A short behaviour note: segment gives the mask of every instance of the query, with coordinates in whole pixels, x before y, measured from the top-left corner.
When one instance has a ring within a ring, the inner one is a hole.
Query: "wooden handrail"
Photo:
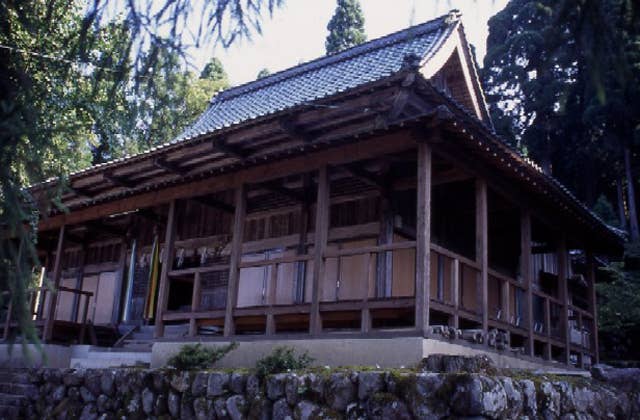
[[[183,275],[187,275],[199,273],[205,273],[217,271],[225,271],[229,270],[230,264],[214,264],[216,265],[202,266],[182,269],[172,270],[168,272],[168,277],[173,277]]]
[[[461,255],[455,253],[441,246],[434,243],[431,243],[430,247],[432,251],[450,258],[452,259],[456,259],[465,265],[480,271],[480,265],[475,261]]]
[[[311,260],[314,258],[313,255],[305,254],[301,255],[289,256],[271,259],[266,260],[252,261],[241,262],[239,265],[239,268],[252,268],[291,263]]]
[[[324,258],[334,258],[367,254],[384,252],[405,249],[411,249],[416,247],[416,241],[405,241],[394,243],[381,245],[356,248],[344,249],[324,252]]]

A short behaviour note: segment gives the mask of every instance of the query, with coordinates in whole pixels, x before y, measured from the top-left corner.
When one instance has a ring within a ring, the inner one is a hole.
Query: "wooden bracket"
[[[173,162],[169,162],[166,158],[157,158],[153,160],[153,165],[156,167],[164,170],[178,175],[184,175],[187,171],[181,168],[177,164]]]
[[[203,205],[217,209],[232,214],[236,211],[234,206],[219,200],[206,196],[202,196],[198,197],[195,197],[191,199]]]
[[[292,139],[304,143],[310,143],[314,140],[298,126],[297,127],[292,118],[281,118],[279,121],[280,128]]]
[[[248,153],[240,148],[239,147],[228,144],[227,140],[223,138],[216,138],[212,140],[211,144],[214,150],[218,152],[223,153],[231,157],[244,161],[248,157]]]
[[[121,176],[117,176],[112,173],[105,172],[104,174],[103,172],[103,178],[116,185],[124,188],[131,189],[135,188],[136,184],[128,180]]]

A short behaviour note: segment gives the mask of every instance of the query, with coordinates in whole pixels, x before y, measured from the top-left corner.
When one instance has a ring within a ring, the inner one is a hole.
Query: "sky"
[[[282,8],[276,10],[271,18],[266,15],[262,25],[262,34],[255,34],[251,40],[236,41],[228,50],[219,45],[192,52],[193,63],[201,69],[213,54],[217,56],[222,62],[233,86],[238,85],[255,79],[261,69],[266,68],[273,72],[285,69],[321,56],[325,54],[324,42],[328,32],[326,27],[336,8],[336,0],[286,0]],[[402,29],[413,24],[418,24],[446,13],[453,8],[462,11],[462,21],[469,40],[476,48],[478,59],[481,64],[486,48],[486,38],[488,34],[487,22],[490,17],[504,8],[509,0],[360,0],[365,19],[365,29],[368,39],[374,39]]]

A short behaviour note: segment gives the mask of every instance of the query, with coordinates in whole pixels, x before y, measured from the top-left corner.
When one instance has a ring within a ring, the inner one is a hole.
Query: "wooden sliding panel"
[[[45,342],[51,341],[53,334],[53,330],[55,319],[55,311],[57,304],[57,298],[58,294],[57,290],[60,284],[62,267],[61,268],[64,249],[65,233],[65,225],[62,225],[59,230],[58,239],[56,250],[56,255],[54,263],[53,276],[52,280],[54,288],[54,293],[51,293],[50,303],[48,309],[48,313],[43,333],[43,337]]]
[[[174,245],[176,234],[176,200],[172,200],[169,205],[169,210],[166,227],[164,246],[164,250],[162,254],[162,264],[159,284],[158,297],[156,308],[154,335],[155,339],[164,336],[164,327],[163,314],[167,308],[169,289],[169,279],[168,272],[172,269]]]
[[[318,184],[316,206],[316,214],[314,238],[314,254],[312,299],[310,319],[310,334],[320,334],[322,327],[319,309],[319,303],[322,293],[321,286],[324,274],[324,255],[327,245],[329,225],[330,199],[330,192],[328,172],[327,166],[322,166],[318,172]]]
[[[566,244],[566,239],[563,234],[558,242],[557,252],[558,256],[558,266],[559,294],[562,305],[561,325],[564,331],[565,355],[565,363],[570,364],[570,335],[568,299],[569,299],[568,290],[568,254]]]
[[[525,353],[530,356],[534,356],[533,301],[533,278],[531,256],[531,215],[528,209],[522,209],[521,214],[520,229],[521,243],[520,247],[521,251],[521,273],[526,292],[526,328],[528,332],[527,344],[525,349]]]
[[[476,181],[476,204],[475,208],[476,218],[476,261],[480,267],[479,295],[481,299],[482,321],[482,328],[486,336],[488,332],[488,317],[489,313],[488,296],[488,214],[487,191],[487,185],[486,180],[479,178]]]
[[[415,311],[416,329],[424,336],[428,335],[429,323],[430,285],[431,276],[430,267],[431,207],[432,165],[432,153],[431,146],[427,143],[418,143],[417,198],[416,250],[416,264]]]
[[[128,249],[126,238],[123,238],[120,245],[120,252],[116,274],[115,295],[111,318],[111,322],[113,325],[117,325],[119,321],[121,302],[123,301],[122,294],[125,290],[124,285],[126,281],[126,264]]]
[[[592,339],[591,346],[592,344],[592,353],[594,358],[591,365],[599,363],[598,331],[597,318],[597,307],[595,277],[595,260],[593,254],[590,250],[586,250],[587,263],[586,270],[588,289],[589,308],[593,318],[591,335]]]
[[[224,331],[224,336],[228,337],[235,333],[235,325],[233,317],[238,295],[238,286],[240,271],[239,265],[242,257],[242,245],[244,237],[244,227],[245,223],[247,202],[246,195],[246,186],[243,184],[235,190],[235,208],[230,260],[227,300],[226,305]]]

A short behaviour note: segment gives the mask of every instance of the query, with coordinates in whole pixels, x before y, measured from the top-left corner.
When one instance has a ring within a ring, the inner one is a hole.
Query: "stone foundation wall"
[[[315,369],[307,372],[275,374],[262,379],[247,371],[178,372],[173,370],[143,369],[65,370],[53,369],[30,370],[26,374],[31,385],[23,409],[25,418],[104,419],[115,418],[250,419],[298,419],[341,418],[402,419],[482,416],[488,418],[559,418],[567,419],[610,418],[628,419],[640,417],[640,399],[637,389],[623,391],[592,379],[525,374],[488,372],[480,373],[446,373],[454,369],[437,363],[424,363],[422,369],[432,369],[440,372],[399,370]],[[453,364],[456,370],[467,367]]]

